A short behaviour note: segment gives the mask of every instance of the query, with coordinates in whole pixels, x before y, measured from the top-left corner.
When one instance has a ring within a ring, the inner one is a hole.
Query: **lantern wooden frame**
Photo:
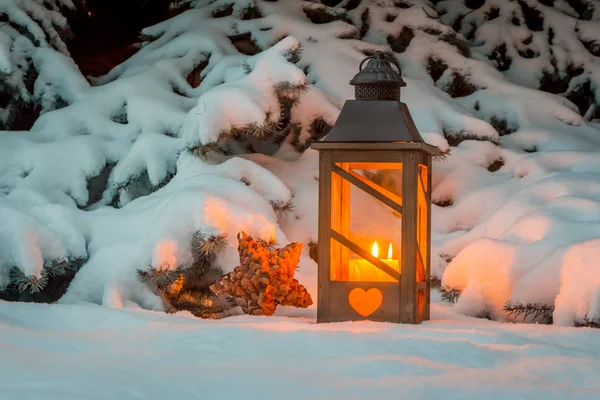
[[[436,147],[420,142],[313,142],[312,147],[320,151],[319,182],[319,235],[318,258],[319,262],[318,311],[317,322],[332,322],[358,320],[369,320],[417,324],[430,318],[430,270],[431,220],[431,172],[432,156],[439,155],[439,151]],[[396,271],[332,228],[332,201],[343,210],[349,208],[349,192],[332,194],[332,179],[333,173],[402,214],[401,257],[401,274]],[[331,280],[331,238],[395,278],[398,282],[362,282],[339,280]],[[400,204],[339,167],[336,163],[395,163],[402,168],[402,196]],[[383,294],[381,304],[371,315],[362,316],[348,304],[349,293],[355,288],[367,290],[371,288],[377,289]],[[418,185],[422,185],[422,206],[426,206],[426,229],[424,246],[427,254],[421,254],[417,237]],[[419,165],[426,167],[425,173],[420,170]]]

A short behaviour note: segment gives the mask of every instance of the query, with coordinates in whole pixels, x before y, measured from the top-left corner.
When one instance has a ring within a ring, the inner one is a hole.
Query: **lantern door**
[[[323,151],[321,155],[321,193],[329,194],[321,197],[320,226],[319,239],[321,252],[319,256],[320,284],[320,294],[327,305],[319,303],[320,320],[334,321],[367,319],[400,322],[400,286],[402,269],[403,185],[403,171],[402,152],[368,151],[353,152],[337,151]]]

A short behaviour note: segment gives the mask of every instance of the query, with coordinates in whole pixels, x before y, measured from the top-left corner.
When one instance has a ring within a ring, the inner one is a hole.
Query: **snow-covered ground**
[[[315,324],[315,312],[308,310],[286,316],[264,317],[239,316],[217,321],[202,320],[181,314],[172,315],[135,308],[109,309],[96,305],[48,305],[0,303],[0,398],[8,400],[59,399],[63,400],[138,399],[306,399],[432,399],[540,400],[597,399],[600,392],[600,330],[500,323],[456,315],[447,304],[435,303],[431,321],[418,326],[363,322],[357,323]]]

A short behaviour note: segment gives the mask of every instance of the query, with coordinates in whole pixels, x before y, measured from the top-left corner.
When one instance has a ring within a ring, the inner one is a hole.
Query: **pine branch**
[[[438,162],[446,162],[448,159],[446,154],[441,154],[432,157],[433,161]]]
[[[286,81],[280,81],[275,84],[274,87],[275,92],[280,103],[287,106],[292,107],[299,104],[301,96],[307,93],[310,88],[307,82],[296,84]]]
[[[586,315],[583,320],[581,322],[577,321],[574,321],[574,326],[577,327],[586,327],[591,328],[600,329],[600,318],[593,319],[589,319]]]
[[[58,260],[51,261],[44,265],[44,271],[48,274],[49,278],[52,278],[63,275],[71,271],[75,271],[76,272],[87,262],[87,258],[81,257],[74,258],[69,258]]]
[[[241,140],[245,136],[257,137],[261,139],[266,139],[272,136],[274,129],[275,125],[270,119],[271,115],[270,111],[266,113],[265,123],[261,125],[255,122],[242,127],[233,127],[229,133],[225,133],[225,136],[229,136],[236,140]]]
[[[231,155],[231,152],[227,143],[224,136],[227,134],[222,133],[220,138],[217,142],[213,142],[205,144],[200,142],[193,145],[189,145],[186,149],[188,152],[202,159],[206,159],[206,158],[210,152],[215,152],[224,155]]]
[[[539,318],[540,318],[542,322],[552,321],[553,317],[554,307],[549,305],[542,304],[536,303],[529,303],[525,304],[521,303],[513,303],[509,301],[504,306],[503,310],[508,312],[507,316],[511,317],[518,318],[522,316],[524,320],[531,316],[532,316],[532,322]]]
[[[167,185],[174,177],[176,173],[172,173],[168,172],[165,178],[158,183],[158,184],[151,187],[150,192],[153,193],[161,189]]]
[[[252,68],[246,60],[244,60],[242,64],[242,68],[245,74],[248,75],[252,72]]]
[[[223,271],[219,268],[211,264],[207,264],[195,263],[194,265],[185,271],[183,275],[185,282],[185,287],[189,289],[200,290],[208,290],[209,287],[223,276]]]
[[[483,319],[492,320],[491,314],[490,311],[486,310],[480,312],[475,315],[475,318]]]
[[[327,7],[323,5],[318,6],[306,6],[302,8],[306,16],[315,24],[324,24],[340,20],[352,25],[352,21],[348,14],[345,10],[343,12],[339,12],[330,7]]]
[[[270,203],[273,209],[280,217],[284,215],[288,215],[289,213],[293,212],[294,208],[293,202],[290,200],[286,202],[282,201],[271,201]]]
[[[66,258],[49,261],[45,263],[39,277],[24,274],[18,267],[14,267],[10,270],[9,275],[10,282],[8,286],[14,288],[19,293],[27,292],[31,294],[35,294],[40,292],[46,288],[50,280],[70,272],[77,272],[87,260],[86,258],[77,257],[72,259]]]
[[[298,124],[290,123],[282,129],[275,132],[275,133],[271,138],[271,142],[276,145],[282,145],[285,141],[290,135],[294,137],[300,137],[301,128]]]
[[[301,142],[302,131],[300,127],[298,128],[300,129],[295,129],[291,131],[289,135],[291,138],[291,142],[290,142],[294,148],[297,152],[301,153],[306,150],[306,148],[310,146],[310,143],[307,141]]]
[[[323,117],[318,117],[313,120],[308,130],[311,140],[318,140],[322,139],[326,135],[327,135],[332,128],[332,126],[325,121]]]
[[[436,290],[441,294],[441,300],[451,303],[456,303],[460,296],[462,292],[462,291],[457,289],[453,289],[447,286],[442,286]]]
[[[204,232],[200,229],[192,234],[191,243],[192,256],[193,256],[195,262],[202,261],[208,261],[214,259],[218,253],[222,252],[227,247],[227,235],[224,233],[220,233],[212,231],[208,232]]]
[[[251,2],[248,6],[240,10],[240,19],[243,20],[248,20],[262,18],[263,16],[261,11],[257,4],[253,2]]]
[[[215,297],[210,290],[189,290],[182,293],[175,297],[167,297],[167,301],[174,307],[175,311],[180,310],[186,310],[198,317],[212,319],[220,318],[223,311],[222,308],[214,304]]]
[[[303,48],[301,44],[296,47],[292,49],[290,49],[285,55],[285,59],[286,57],[287,61],[293,64],[297,64],[300,60],[303,52]]]
[[[270,137],[277,136],[278,131],[279,133],[286,128],[290,123],[292,115],[291,108],[293,108],[289,105],[284,104],[280,101],[280,113],[279,118],[275,124],[275,128],[276,132]]]
[[[151,283],[155,285],[158,291],[163,292],[167,292],[170,288],[181,276],[188,267],[188,264],[182,263],[172,270],[159,269],[150,265],[145,269],[137,269],[137,276],[139,281],[146,284]]]
[[[45,288],[48,282],[48,274],[42,273],[38,277],[31,275],[25,275],[18,267],[13,267],[10,271],[9,277],[12,284],[16,286],[16,287],[20,293],[27,292],[34,294],[39,292]]]
[[[149,178],[146,171],[129,176],[125,181],[115,182],[115,186],[113,191],[118,194],[122,191],[126,192],[133,186],[142,184],[144,180]]]
[[[215,297],[214,293],[210,290],[210,286],[223,276],[222,270],[213,265],[218,253],[224,250],[227,244],[226,235],[217,231],[207,231],[197,230],[191,237],[191,249],[194,262],[190,264],[182,263],[173,270],[159,270],[151,266],[137,271],[139,281],[145,284],[153,284],[163,299],[168,305],[168,312],[175,312],[181,310],[186,310],[201,318],[220,318],[223,311],[222,307],[213,304]]]
[[[148,267],[150,268],[144,269],[138,268],[136,272],[137,277],[140,282],[144,284],[146,284],[151,283],[154,277],[153,273],[152,273],[154,269],[152,267]]]
[[[226,140],[233,140],[242,141],[246,136],[255,137],[264,140],[270,139],[274,144],[281,144],[290,133],[299,130],[298,126],[286,129],[290,124],[291,118],[291,109],[300,102],[301,96],[306,93],[310,89],[308,83],[303,83],[297,84],[285,81],[281,81],[274,84],[274,90],[280,105],[280,114],[277,121],[273,120],[272,111],[266,111],[265,116],[264,123],[260,124],[255,122],[243,125],[233,126],[228,130],[220,132],[218,141],[205,144],[201,143],[188,146],[187,151],[204,159],[213,151],[226,155],[231,155]],[[325,128],[325,124],[321,123],[314,126],[315,133]],[[307,147],[303,143],[301,147]]]

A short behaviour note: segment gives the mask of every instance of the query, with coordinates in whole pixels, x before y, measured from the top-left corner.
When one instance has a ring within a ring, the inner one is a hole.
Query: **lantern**
[[[355,85],[355,100],[346,101],[333,128],[321,141],[313,142],[312,147],[320,152],[319,178],[318,305],[318,322],[330,322],[367,319],[376,321],[416,323],[429,319],[430,287],[430,205],[432,156],[441,155],[437,148],[424,142],[413,121],[406,105],[400,102],[400,88],[406,85],[401,76],[401,70],[396,61],[380,51],[360,62],[358,73],[349,84]]]

